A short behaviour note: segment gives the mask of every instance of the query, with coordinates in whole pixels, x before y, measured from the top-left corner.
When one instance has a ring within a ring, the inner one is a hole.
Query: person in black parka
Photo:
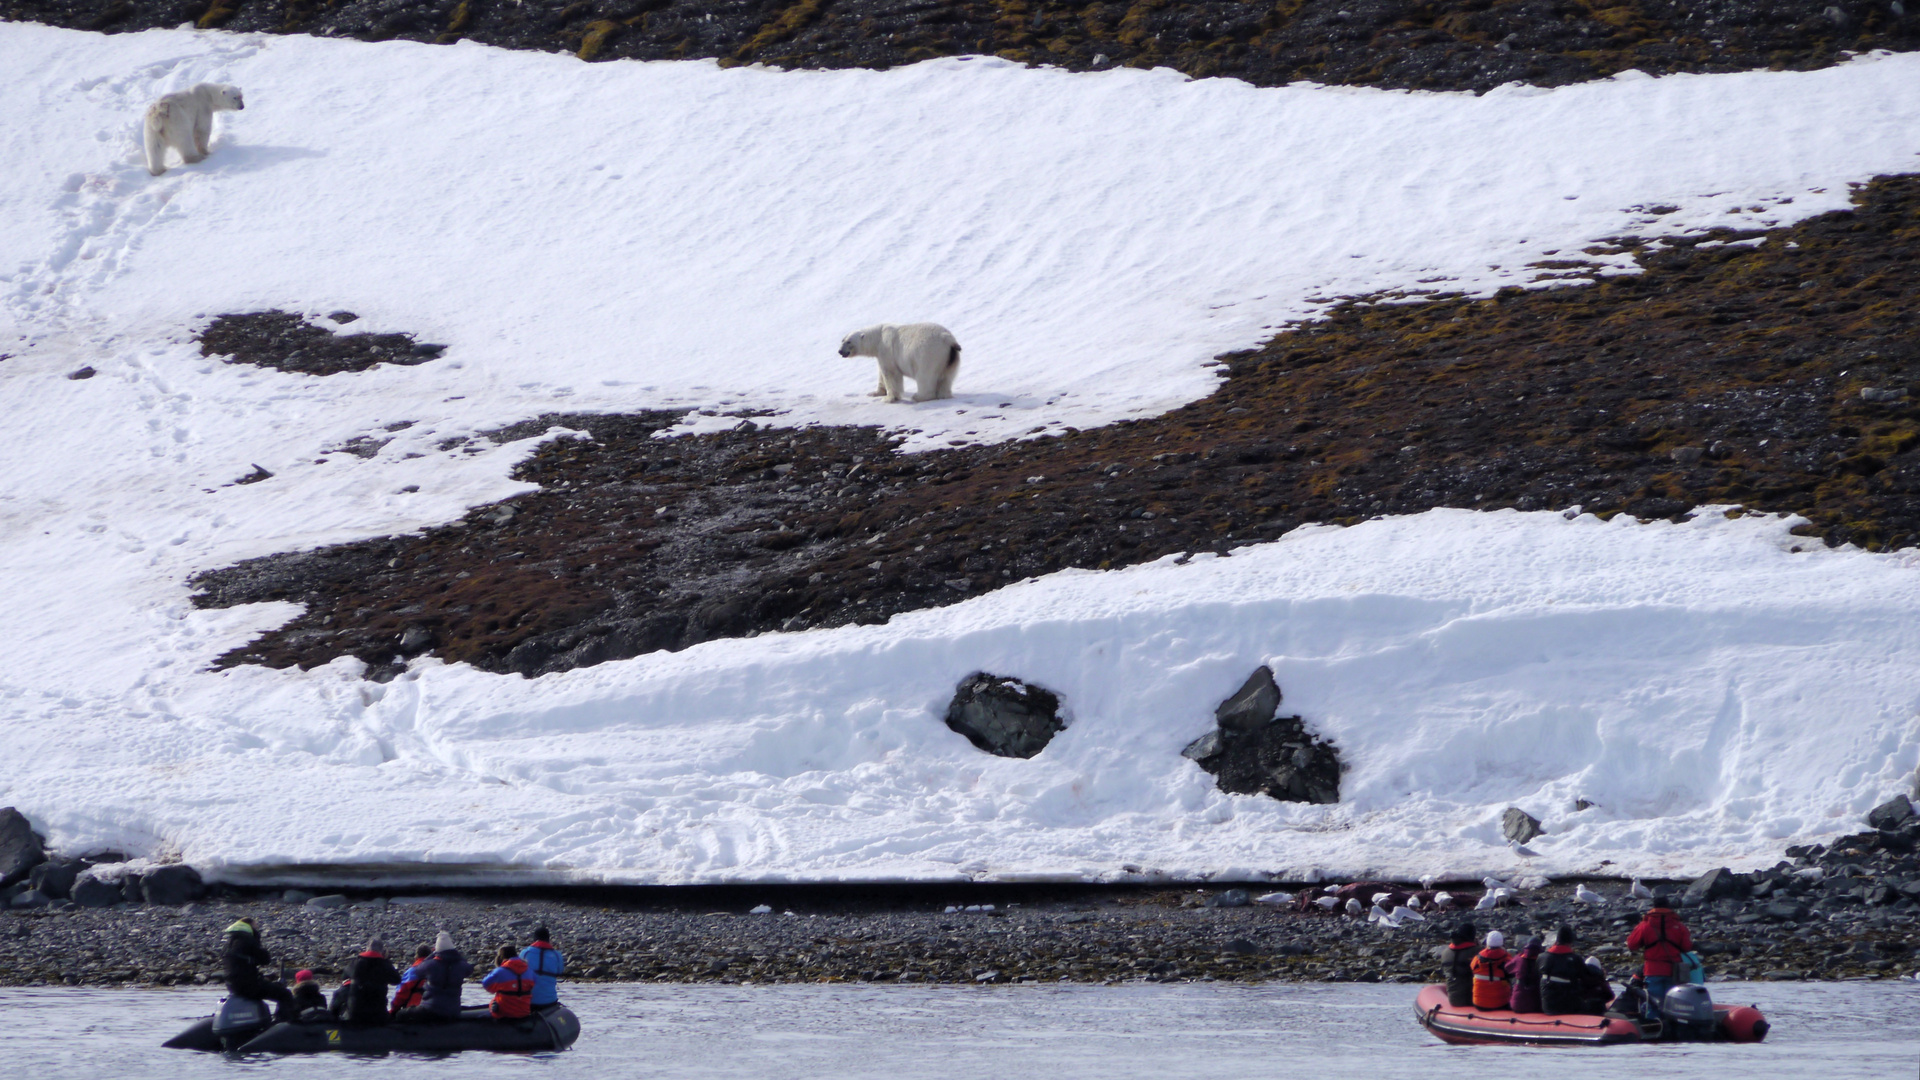
[[[266,979],[259,969],[273,961],[271,955],[260,945],[257,922],[249,916],[237,921],[226,929],[226,942],[223,960],[225,979],[230,995],[263,1002],[270,1001],[278,1006],[276,1016],[278,1021],[291,1021],[295,1014],[293,995],[287,987]]]
[[[1572,947],[1575,935],[1572,927],[1563,925],[1556,932],[1555,944],[1547,949],[1539,961],[1541,1011],[1550,1014],[1574,1014],[1603,1015],[1612,996],[1610,986],[1603,972],[1576,953]]]
[[[379,1026],[388,1024],[387,989],[400,983],[400,976],[385,954],[384,941],[375,937],[349,965],[345,999],[341,1012],[341,1021],[348,1026]]]
[[[1474,976],[1471,965],[1479,950],[1476,938],[1476,929],[1471,922],[1465,922],[1454,928],[1444,969],[1450,1007],[1467,1008],[1473,1005]]]
[[[434,953],[418,967],[424,994],[420,1006],[403,1009],[394,1018],[403,1023],[443,1023],[459,1019],[462,983],[475,969],[455,946],[451,935],[443,930],[437,936]]]

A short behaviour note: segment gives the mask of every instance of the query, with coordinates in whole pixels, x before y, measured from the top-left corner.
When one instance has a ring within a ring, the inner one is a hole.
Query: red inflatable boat
[[[1428,985],[1419,994],[1414,1007],[1420,1023],[1441,1040],[1457,1044],[1514,1044],[1572,1046],[1661,1041],[1663,1025],[1658,1020],[1643,1022],[1617,1016],[1561,1015],[1450,1007],[1445,985]],[[1755,1042],[1764,1038],[1769,1025],[1757,1008],[1715,1005],[1713,1010],[1718,1021],[1718,1039],[1735,1042]]]

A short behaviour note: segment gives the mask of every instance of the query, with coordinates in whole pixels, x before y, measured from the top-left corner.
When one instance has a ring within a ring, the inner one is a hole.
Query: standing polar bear
[[[930,323],[901,324],[879,324],[848,335],[840,346],[841,357],[866,356],[876,358],[879,370],[879,387],[869,396],[883,396],[888,403],[901,401],[905,378],[912,378],[916,386],[913,402],[951,398],[953,383],[959,365],[961,348],[953,334],[942,326]]]
[[[202,161],[208,155],[213,113],[217,111],[236,111],[244,108],[241,89],[229,85],[202,83],[188,90],[164,95],[148,108],[144,122],[144,148],[147,167],[151,175],[158,176],[166,172],[166,153],[169,146],[177,150],[186,164]]]

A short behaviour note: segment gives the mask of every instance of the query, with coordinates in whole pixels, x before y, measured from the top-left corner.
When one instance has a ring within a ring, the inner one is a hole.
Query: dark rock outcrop
[[[1914,809],[1908,797],[1903,793],[1876,807],[1869,813],[1868,822],[1872,828],[1883,830],[1898,829],[1914,816]]]
[[[107,908],[124,901],[123,885],[117,881],[104,881],[90,874],[83,873],[76,880],[71,891],[71,902],[83,908]]]
[[[1502,831],[1505,838],[1514,843],[1523,844],[1546,832],[1538,820],[1517,807],[1507,807],[1502,816]]]
[[[198,872],[188,865],[173,864],[152,869],[140,878],[140,885],[145,901],[152,905],[179,906],[201,898],[205,891],[205,886]]]
[[[28,820],[13,807],[0,808],[0,886],[7,886],[26,878],[32,869],[46,860],[43,841],[32,829]]]
[[[981,750],[1001,757],[1030,758],[1042,751],[1065,725],[1058,717],[1059,697],[1043,688],[1016,679],[976,672],[960,683],[946,713],[946,726],[961,734]]]
[[[1683,893],[1682,902],[1691,905],[1711,902],[1723,899],[1744,897],[1749,894],[1752,886],[1748,880],[1726,868],[1719,868],[1708,872],[1693,881]]]
[[[67,899],[79,874],[88,865],[80,860],[60,859],[51,859],[33,868],[29,877],[30,887],[53,899]]]
[[[1326,804],[1338,802],[1341,765],[1335,747],[1307,731],[1301,716],[1276,716],[1282,696],[1269,668],[1258,667],[1238,691],[1216,707],[1217,728],[1190,743],[1181,753],[1215,776],[1220,790],[1237,794],[1266,794],[1278,800]]]

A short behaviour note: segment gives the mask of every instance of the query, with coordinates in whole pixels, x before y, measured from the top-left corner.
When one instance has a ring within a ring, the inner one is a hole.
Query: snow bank
[[[165,31],[103,36],[0,23],[0,336],[10,439],[0,453],[0,638],[12,646],[0,685],[0,802],[20,805],[62,845],[181,856],[228,875],[298,875],[295,865],[628,881],[1064,876],[1470,870],[1511,861],[1492,824],[1509,801],[1547,821],[1541,868],[1662,871],[1772,856],[1783,840],[1841,829],[1915,767],[1914,569],[1901,557],[1790,551],[1781,522],[1707,517],[1681,528],[1449,512],[1302,535],[1229,559],[1055,578],[874,628],[731,641],[530,682],[429,665],[385,688],[360,682],[350,661],[314,672],[204,671],[211,658],[289,615],[284,605],[201,613],[186,603],[187,575],[237,558],[414,528],[521,489],[504,477],[529,443],[467,454],[446,440],[541,412],[686,406],[781,409],[781,421],[888,424],[922,447],[1154,414],[1212,388],[1210,358],[1348,292],[1497,288],[1610,234],[1784,222],[1844,205],[1848,182],[1915,165],[1911,101],[1920,55],[1873,57],[1821,72],[1646,78],[1475,96],[1189,82],[1168,72],[1035,72],[991,59],[935,61],[891,73],[723,71],[709,63],[603,64],[486,49]],[[1310,809],[1221,795],[1177,751],[1256,662],[1272,661],[1289,700],[1353,762],[1342,806]],[[270,308],[361,313],[353,329],[412,331],[452,348],[433,364],[316,379],[202,359],[188,338],[215,313]],[[955,680],[978,667],[1032,679],[1065,694],[1075,725],[1032,762],[985,760],[936,719]],[[925,318],[949,324],[968,350],[955,401],[891,407],[869,400],[872,366],[833,355],[842,333],[871,321]],[[154,180],[137,163],[137,117],[156,94],[206,79],[242,85],[250,108],[224,117],[212,159]],[[373,458],[326,452],[358,435],[391,436]],[[272,481],[229,486],[259,463]]]

